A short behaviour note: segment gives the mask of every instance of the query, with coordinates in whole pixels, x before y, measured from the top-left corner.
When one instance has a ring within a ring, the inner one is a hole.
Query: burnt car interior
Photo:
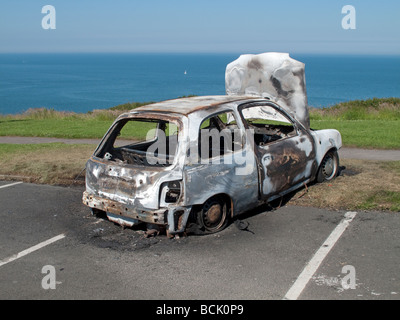
[[[178,127],[176,124],[157,119],[125,119],[118,122],[112,130],[109,137],[102,147],[95,156],[111,161],[138,166],[159,166],[164,167],[172,164],[176,153],[178,141]]]
[[[254,130],[254,141],[257,146],[262,146],[275,141],[289,137],[295,136],[297,132],[292,122],[285,116],[277,110],[270,106],[253,106],[242,110],[243,117],[249,129]]]

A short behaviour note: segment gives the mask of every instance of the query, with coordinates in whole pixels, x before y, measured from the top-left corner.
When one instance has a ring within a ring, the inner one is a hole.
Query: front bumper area
[[[91,208],[100,210],[112,214],[117,217],[120,216],[121,218],[126,217],[134,221],[167,226],[169,233],[174,234],[184,232],[188,219],[191,210],[191,206],[187,207],[183,207],[172,205],[167,206],[169,207],[155,210],[147,209],[142,209],[132,205],[129,205],[112,200],[102,198],[98,196],[90,194],[84,190],[82,200],[85,205]]]

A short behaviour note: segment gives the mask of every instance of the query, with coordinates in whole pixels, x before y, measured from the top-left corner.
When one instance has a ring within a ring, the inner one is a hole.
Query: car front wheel
[[[330,150],[325,156],[322,161],[317,174],[317,182],[322,183],[320,182],[330,181],[336,177],[338,173],[339,167],[339,159],[338,154],[336,150]]]

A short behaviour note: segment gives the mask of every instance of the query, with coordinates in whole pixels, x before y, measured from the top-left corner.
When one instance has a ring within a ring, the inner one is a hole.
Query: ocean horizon
[[[96,109],[106,109],[123,103],[134,102],[160,101],[190,95],[225,95],[225,68],[228,63],[238,58],[240,54],[234,53],[49,53],[2,53],[0,57],[0,114],[14,114],[21,113],[31,108],[39,108],[43,107],[56,110],[83,113]],[[400,56],[298,54],[290,54],[291,57],[305,63],[306,84],[309,106],[318,108],[331,106],[340,102],[373,98],[400,97]]]

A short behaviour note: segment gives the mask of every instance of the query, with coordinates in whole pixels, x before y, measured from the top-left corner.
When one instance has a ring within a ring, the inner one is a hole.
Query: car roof
[[[223,104],[233,102],[239,101],[256,100],[261,100],[261,97],[241,96],[215,95],[211,95],[209,96],[201,96],[187,97],[170,100],[154,103],[136,108],[130,111],[130,113],[149,112],[158,112],[175,113],[185,115],[201,110],[211,109],[214,110]]]

